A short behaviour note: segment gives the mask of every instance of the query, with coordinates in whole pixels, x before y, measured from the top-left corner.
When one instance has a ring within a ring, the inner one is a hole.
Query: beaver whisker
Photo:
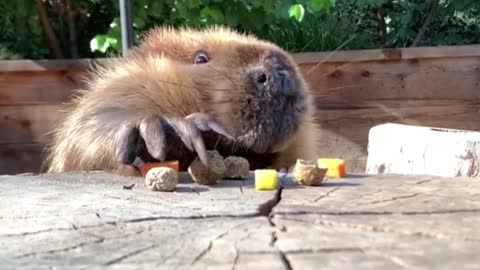
[[[235,101],[229,100],[225,100],[223,101],[214,101],[210,103],[213,105],[228,104],[230,104],[234,102]]]
[[[201,88],[207,91],[212,91],[213,92],[217,91],[221,92],[224,91],[230,91],[233,89],[211,89],[205,88],[207,89],[203,88]]]
[[[212,67],[213,66],[208,66],[208,68],[216,72],[220,75],[222,76],[231,82],[235,88],[238,88],[238,86],[231,77],[230,77],[223,72]]]
[[[353,40],[356,36],[357,35],[352,35],[352,37],[344,42],[340,45],[337,48],[324,58],[318,63],[307,71],[307,75],[314,71],[316,69],[322,64],[326,62],[329,58],[336,54],[342,47],[346,46],[349,42],[353,41]]]
[[[166,80],[156,79],[157,82],[160,82],[177,86],[183,87],[185,88],[198,89],[198,86],[188,85],[176,82],[168,81]],[[204,88],[202,87],[203,90],[220,91],[229,91],[232,89],[224,88]]]
[[[222,138],[218,137],[215,144],[213,148],[213,150],[216,150],[218,145],[219,145],[219,141],[220,142]]]

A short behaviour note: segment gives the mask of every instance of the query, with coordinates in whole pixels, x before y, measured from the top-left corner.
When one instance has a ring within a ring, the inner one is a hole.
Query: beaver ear
[[[195,64],[203,64],[208,62],[209,60],[208,55],[203,51],[199,51],[194,55],[193,62]]]

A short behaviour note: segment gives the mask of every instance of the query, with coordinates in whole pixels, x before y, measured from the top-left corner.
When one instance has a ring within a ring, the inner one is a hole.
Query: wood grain
[[[466,57],[464,58],[443,58],[416,60],[405,60],[397,62],[374,61],[368,62],[326,63],[312,69],[313,64],[302,64],[301,68],[314,94],[318,111],[316,118],[322,129],[321,138],[321,155],[346,158],[348,170],[355,172],[363,172],[366,164],[368,139],[368,132],[371,127],[382,123],[391,122],[419,125],[425,125],[472,130],[480,130],[480,57]]]
[[[105,62],[105,59],[85,59],[71,60],[67,59],[61,60],[29,60],[25,59],[23,60],[4,60],[0,61],[0,72],[15,72],[38,71],[53,71],[76,70],[83,70],[92,66],[92,64]]]
[[[12,72],[0,73],[0,106],[9,105],[56,104],[66,101],[69,100],[73,90],[80,88],[84,85],[83,81],[84,71],[67,71],[24,72]]]
[[[38,144],[33,143],[29,144],[0,144],[0,174],[14,174],[27,172],[31,172],[36,173],[40,172],[40,168],[43,158],[44,144]]]
[[[293,54],[295,61],[300,64],[314,64],[326,62],[334,63],[351,62],[380,61],[384,60],[389,61],[395,61],[411,59],[444,58],[454,58],[465,57],[480,56],[480,45],[466,45],[462,46],[452,46],[430,47],[401,48],[385,49],[376,49],[347,51],[325,52],[306,52]]]
[[[49,134],[52,130],[55,124],[60,118],[62,106],[60,105],[30,105],[26,106],[0,106],[0,125],[2,132],[0,132],[0,144],[6,144],[10,143],[14,144],[23,143],[47,143],[51,140]]]

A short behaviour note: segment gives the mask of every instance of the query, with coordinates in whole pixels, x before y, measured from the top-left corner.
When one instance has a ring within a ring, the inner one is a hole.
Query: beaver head
[[[280,151],[287,146],[291,137],[296,133],[307,110],[309,96],[306,85],[296,65],[290,55],[278,46],[268,42],[260,40],[250,35],[242,34],[223,27],[215,27],[201,30],[190,29],[156,28],[146,33],[141,44],[133,50],[136,54],[161,56],[176,62],[180,65],[189,65],[189,82],[193,82],[192,91],[198,91],[200,98],[198,107],[221,123],[235,138],[235,144],[245,147],[257,153],[263,153]]]

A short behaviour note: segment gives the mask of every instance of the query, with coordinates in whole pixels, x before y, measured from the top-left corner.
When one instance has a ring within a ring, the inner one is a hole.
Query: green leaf
[[[183,1],[186,7],[191,8],[196,8],[200,6],[201,2],[200,0],[185,0]]]
[[[117,17],[116,18],[115,17],[111,23],[110,24],[109,26],[111,29],[118,28],[119,30],[120,26],[120,19],[121,18]]]
[[[264,26],[265,22],[265,12],[263,8],[261,7],[257,8],[252,8],[250,11],[247,16],[250,23],[250,28],[255,29],[260,29]]]
[[[281,0],[283,1],[278,1],[275,6],[275,16],[276,16],[282,19],[288,19],[290,18],[289,14],[289,10],[291,6],[291,1],[285,0]]]
[[[233,27],[237,27],[240,21],[240,17],[239,14],[238,10],[234,7],[232,8],[230,5],[225,11],[225,23],[230,26]]]
[[[200,14],[203,20],[208,24],[216,24],[223,23],[224,21],[224,17],[223,13],[219,9],[212,7],[204,7],[200,12]]]
[[[145,24],[145,22],[142,18],[138,17],[134,17],[133,20],[133,27],[138,28],[136,29],[140,29],[144,28]]]
[[[163,8],[162,4],[158,1],[154,1],[150,4],[148,12],[150,16],[152,16],[156,18],[161,18],[163,10]]]
[[[175,19],[175,17],[179,19],[180,19],[181,22],[186,23],[199,22],[198,9],[192,9],[187,7],[183,2],[179,1],[175,1],[175,4],[172,10],[172,14]]]
[[[262,3],[263,9],[264,9],[266,13],[273,13],[275,8],[275,1],[273,0],[264,0]]]
[[[356,0],[355,3],[360,6],[368,6],[366,5],[378,6],[382,5],[388,2],[390,0]]]
[[[120,44],[119,39],[115,37],[107,36],[106,38],[106,42],[108,45],[107,50],[108,48],[109,47],[110,47],[116,50],[118,50],[120,48]],[[105,52],[106,50],[105,48],[105,51],[102,52]]]
[[[106,35],[97,35],[91,40],[90,44],[90,48],[92,52],[99,51],[103,53],[105,53],[108,48],[107,37]]]
[[[298,21],[300,22],[303,20],[304,16],[305,10],[303,6],[304,5],[298,4],[293,4],[289,9],[289,17],[292,18],[292,17]]]
[[[328,10],[332,8],[335,4],[335,0],[309,0],[307,3],[308,6],[312,11],[317,12],[323,10]]]

